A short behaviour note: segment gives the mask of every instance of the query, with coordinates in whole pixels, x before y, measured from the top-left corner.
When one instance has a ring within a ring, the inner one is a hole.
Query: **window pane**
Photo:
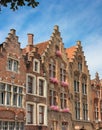
[[[14,122],[9,122],[9,130],[14,130],[15,125]]]
[[[2,129],[2,121],[0,121],[0,130]]]
[[[18,61],[15,61],[14,59],[14,71],[16,71],[17,73],[18,69]]]
[[[24,130],[24,123],[22,121],[20,124],[20,129],[18,130]]]
[[[19,95],[18,98],[18,106],[22,107],[22,95]]]
[[[15,125],[16,129],[17,130],[19,130],[19,122],[16,122],[16,127]]]
[[[44,90],[44,81],[43,80],[39,80],[39,95],[43,96],[44,94],[43,95],[44,91],[43,88]]]
[[[44,122],[44,107],[43,106],[39,106],[39,124],[43,124]]]
[[[38,63],[39,62],[35,61],[35,71],[38,71]]]
[[[4,106],[5,102],[5,84],[4,83],[0,83],[0,104],[3,104]]]
[[[28,104],[27,107],[27,122],[28,124],[32,124],[33,122],[33,105]]]
[[[33,77],[29,76],[28,77],[28,93],[33,93]]]
[[[7,105],[10,105],[11,103],[11,85],[7,84]]]
[[[8,122],[3,122],[2,126],[3,124],[3,130],[7,130],[8,128]]]
[[[8,59],[8,70],[12,70],[13,60],[12,59]]]

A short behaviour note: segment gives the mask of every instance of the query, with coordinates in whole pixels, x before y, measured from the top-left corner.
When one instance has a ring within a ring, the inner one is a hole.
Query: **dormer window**
[[[36,59],[34,59],[33,66],[33,71],[39,73],[40,71],[40,61]]]
[[[8,62],[7,66],[8,70],[16,72],[18,72],[18,65],[19,65],[18,61],[10,58],[8,58]]]

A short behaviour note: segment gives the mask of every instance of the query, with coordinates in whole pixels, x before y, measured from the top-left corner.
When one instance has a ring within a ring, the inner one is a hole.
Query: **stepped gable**
[[[38,54],[42,55],[45,51],[48,45],[49,45],[49,41],[47,41],[40,43],[36,44],[36,46],[38,49]]]
[[[76,46],[73,46],[69,48],[66,48],[66,52],[69,60],[69,62],[71,62],[76,51]]]

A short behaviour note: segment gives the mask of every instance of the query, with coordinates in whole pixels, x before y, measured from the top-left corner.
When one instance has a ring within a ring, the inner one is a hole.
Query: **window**
[[[29,104],[27,106],[27,124],[33,124],[33,105]]]
[[[2,123],[3,127],[3,130],[7,130],[8,128],[8,122],[4,122]]]
[[[68,128],[68,122],[62,122],[62,130],[67,130]]]
[[[62,68],[60,68],[60,81],[66,81],[66,70]]]
[[[4,83],[0,83],[0,104],[3,104],[4,106],[5,102],[5,84]]]
[[[82,83],[82,92],[83,94],[87,94],[87,87],[85,83]]]
[[[7,102],[7,105],[10,105],[11,103],[11,85],[7,84],[7,100],[6,98]]]
[[[40,79],[39,80],[39,94],[40,96],[44,96],[44,80]]]
[[[52,90],[50,90],[49,100],[50,102],[50,106],[54,105],[58,105],[56,103],[56,91]]]
[[[75,102],[75,116],[77,120],[80,120],[80,102]]]
[[[44,124],[44,106],[39,106],[39,124]]]
[[[33,71],[37,72],[38,74],[40,71],[40,61],[36,59],[34,59],[33,64],[34,64],[33,67],[34,65]]]
[[[79,92],[79,81],[74,80],[74,90],[75,92]]]
[[[80,54],[78,57],[78,70],[81,71],[82,71],[82,58]]]
[[[82,71],[82,63],[78,62],[78,70],[81,71]]]
[[[56,74],[55,70],[56,71],[55,69],[55,65],[52,59],[51,62],[49,65],[49,77],[51,77],[55,78]]]
[[[51,130],[57,130],[58,122],[56,121],[52,121],[51,124]]]
[[[66,97],[67,98],[65,93],[61,93],[60,96],[61,109],[67,108],[67,104],[66,99],[67,101]]]
[[[18,130],[24,130],[24,123],[22,122],[14,122],[4,121],[0,121],[0,130],[15,130],[13,129]]]
[[[8,58],[8,70],[18,72],[18,61],[10,58]]]
[[[99,110],[97,100],[94,105],[96,106],[94,106],[95,110],[95,120],[97,121],[99,117]]]
[[[83,118],[84,120],[88,120],[88,105],[84,103],[83,104]]]
[[[18,99],[18,106],[22,107],[23,94],[23,88],[19,88],[18,90],[19,90],[18,94],[19,92]]]
[[[1,83],[0,84],[0,104],[3,105],[11,105],[21,107],[23,106],[23,88],[18,86],[13,86],[9,84]]]
[[[15,125],[14,122],[9,122],[9,130],[14,130]]]
[[[33,93],[33,77],[29,76],[28,77],[28,93]]]
[[[13,86],[13,105],[16,106],[17,106],[17,86]]]
[[[2,129],[2,122],[0,120],[0,130]]]

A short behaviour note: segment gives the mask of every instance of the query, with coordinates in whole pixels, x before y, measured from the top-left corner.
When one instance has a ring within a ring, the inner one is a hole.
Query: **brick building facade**
[[[96,72],[95,79],[91,80],[92,94],[93,100],[92,101],[93,107],[92,105],[93,113],[93,117],[94,125],[96,129],[101,130],[102,128],[102,88],[101,81],[99,77],[99,74],[97,73]]]
[[[99,101],[95,99],[96,88],[92,85],[89,72],[88,67],[86,63],[84,53],[82,49],[81,43],[79,40],[75,46],[65,49],[59,30],[59,26],[55,26],[52,35],[48,41],[36,44],[33,43],[33,34],[28,34],[28,43],[26,47],[22,49],[20,47],[20,43],[18,42],[18,38],[14,29],[11,29],[9,34],[5,41],[0,45],[0,130],[24,130],[22,129],[29,130],[93,130],[99,128],[99,124],[94,125],[95,118],[93,116],[94,109],[94,105],[95,101],[99,104],[100,110],[101,111],[101,97]],[[100,111],[99,120],[101,117],[101,113]],[[96,89],[102,89],[99,87]]]

